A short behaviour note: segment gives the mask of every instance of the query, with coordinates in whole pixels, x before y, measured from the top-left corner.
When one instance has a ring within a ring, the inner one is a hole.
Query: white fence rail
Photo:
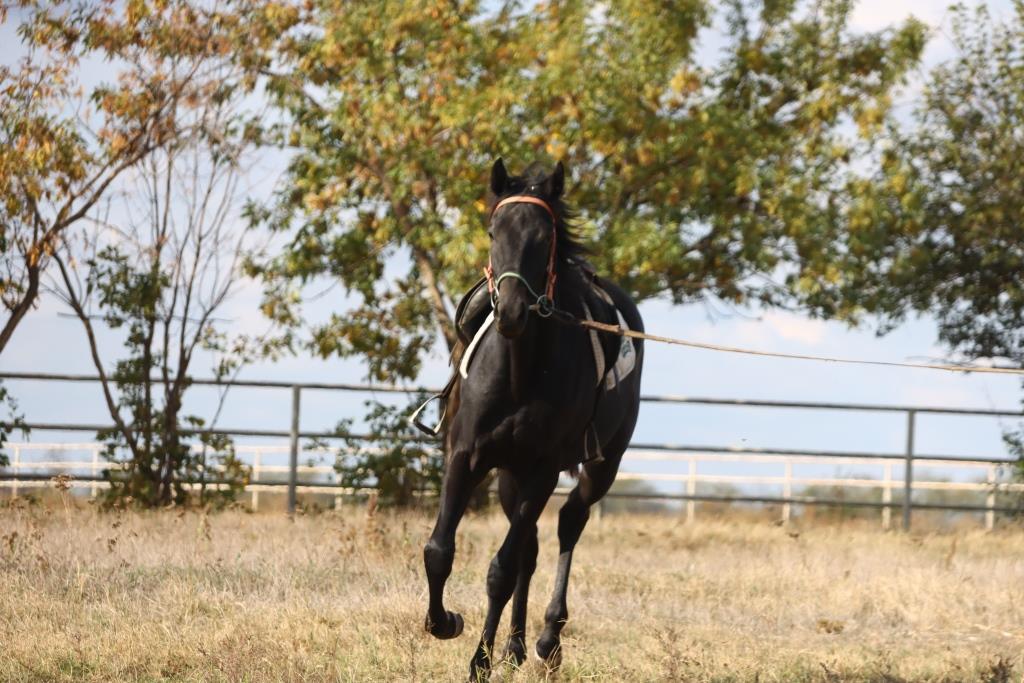
[[[778,490],[782,521],[789,521],[794,505],[815,503],[794,498],[794,491],[811,486],[879,490],[880,496],[875,507],[880,507],[882,528],[889,529],[892,523],[893,493],[904,489],[904,479],[894,477],[894,461],[876,458],[846,456],[692,452],[634,449],[626,452],[618,480],[651,483],[677,483],[684,485],[685,493],[658,495],[659,499],[675,499],[685,503],[685,515],[688,522],[696,519],[698,500],[730,502],[731,496],[698,496],[698,484],[755,485],[772,487]],[[102,457],[104,445],[97,442],[63,443],[12,442],[7,444],[11,465],[0,473],[0,487],[6,488],[17,498],[20,489],[53,486],[50,478],[63,474],[71,476],[66,482],[73,488],[86,489],[93,498],[109,484],[101,478],[104,470],[113,466]],[[997,463],[947,458],[938,459],[914,458],[914,465],[928,467],[928,473],[971,470],[980,474],[977,481],[950,481],[946,479],[912,479],[911,491],[953,491],[974,492],[985,495],[984,506],[961,506],[984,514],[985,528],[992,529],[995,523],[997,494],[1003,492],[1024,493],[1024,483],[1010,482],[1005,467]],[[281,492],[288,482],[283,476],[268,480],[267,475],[289,475],[293,469],[288,465],[265,464],[266,456],[284,456],[290,453],[290,445],[238,445],[235,449],[237,455],[251,467],[250,481],[244,489],[252,509],[259,510],[261,492]],[[343,498],[359,492],[341,484],[340,477],[333,464],[296,465],[297,492],[333,495],[335,507],[342,505]],[[823,465],[882,466],[883,477],[801,476],[794,474],[794,465]],[[720,474],[703,473],[700,466],[713,463],[769,464],[779,467],[779,475]],[[633,471],[637,465],[652,462],[684,463],[686,471],[677,473]],[[301,451],[302,455],[334,457],[339,451],[331,448],[308,448]],[[63,452],[88,454],[87,459],[66,460],[52,455]],[[835,504],[859,504],[852,501],[835,501]],[[558,493],[567,493],[569,488],[559,488]],[[767,503],[775,498],[761,497]]]
[[[689,518],[694,519],[697,501],[770,503],[782,505],[782,518],[789,519],[794,505],[835,505],[879,508],[884,526],[890,526],[892,508],[901,509],[903,530],[910,530],[913,509],[931,509],[984,513],[987,528],[993,526],[997,512],[1018,513],[1018,507],[999,508],[997,496],[1005,492],[1022,492],[1022,484],[1010,482],[1008,475],[1013,463],[1005,458],[918,454],[915,450],[915,430],[919,414],[1024,418],[1021,410],[996,410],[869,404],[752,400],[646,395],[640,401],[650,403],[748,408],[900,414],[906,417],[906,445],[903,453],[861,453],[634,443],[625,458],[619,480],[685,484],[685,493],[620,493],[622,497],[683,501]],[[291,392],[291,407],[289,429],[231,429],[199,430],[195,433],[287,440],[287,445],[255,446],[236,444],[236,453],[247,454],[254,473],[247,490],[255,507],[259,504],[259,492],[287,487],[289,512],[295,509],[297,492],[312,491],[335,494],[336,500],[347,493],[331,465],[299,466],[299,453],[324,452],[301,447],[300,439],[332,439],[339,436],[332,432],[310,432],[301,430],[300,398],[303,390],[415,394],[416,389],[391,385],[300,383],[256,380],[224,381],[213,379],[190,378],[191,385],[244,387]],[[106,484],[98,474],[109,465],[102,459],[100,444],[54,444],[29,442],[8,444],[12,464],[0,473],[0,487],[7,486],[15,496],[20,488],[45,485],[53,469],[83,473],[72,485],[89,488],[93,496]],[[883,466],[882,478],[796,476],[793,468],[813,463],[818,464]],[[794,493],[799,487],[879,488],[879,501],[812,498]],[[701,469],[701,465],[728,462],[776,464],[780,473],[767,476],[716,474]],[[972,491],[985,495],[985,504],[929,503],[914,500],[914,491]],[[10,372],[0,373],[3,381],[97,383],[97,376]],[[782,495],[707,495],[699,491],[698,483],[775,487]],[[970,469],[984,476],[980,481],[921,480],[914,467]],[[53,460],[49,469],[22,457],[30,453],[74,450],[75,446],[89,454],[89,460],[72,462]],[[33,432],[92,432],[110,429],[110,425],[27,422]],[[632,467],[654,461],[686,463],[685,473],[635,471]],[[268,465],[265,456],[287,454],[287,465]],[[263,475],[287,474],[287,481],[271,481]],[[299,481],[299,475],[321,477],[320,481]],[[348,439],[361,439],[360,435],[348,435]],[[898,503],[894,491],[901,491]]]

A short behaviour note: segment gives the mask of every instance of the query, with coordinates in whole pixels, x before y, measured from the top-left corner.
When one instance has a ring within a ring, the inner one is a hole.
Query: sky
[[[643,382],[643,393],[722,398],[867,403],[1018,410],[1022,394],[1020,380],[1014,376],[968,375],[932,371],[840,365],[729,354],[648,343]],[[944,350],[936,344],[936,325],[930,318],[912,319],[882,338],[869,325],[859,330],[782,311],[717,311],[702,304],[674,307],[657,299],[640,305],[648,331],[656,334],[767,351],[891,361],[919,361],[944,358]],[[633,441],[719,445],[902,453],[906,443],[905,417],[897,414],[644,404]],[[94,374],[81,326],[50,298],[26,318],[0,360],[0,370]],[[919,416],[915,444],[918,453],[1004,456],[1001,431],[1016,425],[1011,419]],[[105,423],[109,421],[96,386],[20,381],[8,384],[29,421]],[[854,14],[855,27],[873,31],[914,15],[936,28],[919,74],[954,54],[946,23],[947,1],[861,0]],[[240,389],[230,393],[220,423],[222,427],[288,429],[290,397],[287,391]],[[248,367],[242,378],[290,381],[360,382],[366,374],[357,360],[322,360],[301,356]],[[303,397],[302,429],[329,429],[341,418],[359,414],[365,396],[308,390]],[[236,328],[259,329],[258,289],[250,286],[237,294],[223,314]],[[440,386],[447,377],[446,359],[439,353],[430,359],[420,380],[426,386]],[[207,414],[215,398],[209,389],[191,389],[187,409]],[[101,334],[101,346],[110,365],[117,356],[120,338],[108,332]],[[36,432],[33,441],[84,440],[92,435]],[[257,171],[264,180],[276,176],[278,160],[270,156]],[[341,294],[331,294],[317,303],[322,313],[338,307]],[[1010,0],[993,0],[988,3],[995,16],[1011,11]],[[921,79],[917,77],[900,101],[913,101]],[[707,55],[716,50],[713,34],[702,47]],[[9,45],[9,27],[2,27],[0,44]],[[967,473],[948,472],[943,475],[962,479]],[[199,363],[193,375],[208,375]],[[877,475],[878,467],[857,470]],[[736,471],[736,466],[722,466],[721,471]]]

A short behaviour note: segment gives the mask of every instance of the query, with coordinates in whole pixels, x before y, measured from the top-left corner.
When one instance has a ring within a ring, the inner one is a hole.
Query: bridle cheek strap
[[[557,221],[554,211],[548,203],[537,197],[529,195],[513,195],[498,202],[491,211],[488,219],[493,220],[493,215],[501,208],[509,204],[522,203],[534,204],[546,210],[552,221],[552,236],[547,267],[545,297],[549,306],[553,304],[557,275],[556,269],[557,247]],[[496,298],[498,282],[505,277],[505,273],[498,277],[496,282],[490,257],[484,271],[492,301]],[[533,293],[532,289],[526,281],[516,273],[510,273],[506,275],[522,280],[529,290]],[[537,304],[541,304],[539,296]]]

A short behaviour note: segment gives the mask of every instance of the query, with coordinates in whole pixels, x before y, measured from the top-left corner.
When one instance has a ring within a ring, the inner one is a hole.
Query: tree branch
[[[90,318],[85,311],[75,289],[67,269],[59,253],[54,253],[54,259],[58,265],[66,289],[64,293],[65,302],[69,304],[81,321],[85,329],[89,344],[91,357],[98,373],[105,400],[110,414],[118,430],[122,433],[133,455],[133,460],[138,458],[138,446],[134,432],[124,421],[119,411],[110,386],[110,380],[105,371],[98,350],[98,346]]]

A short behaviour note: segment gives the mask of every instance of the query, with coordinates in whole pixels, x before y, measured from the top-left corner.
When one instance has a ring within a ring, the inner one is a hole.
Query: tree
[[[853,199],[843,220],[847,230],[828,255],[839,276],[829,281],[817,280],[810,289],[807,301],[813,313],[857,322],[870,315],[877,316],[883,334],[914,313],[928,314],[938,322],[938,339],[953,353],[970,360],[1002,359],[1017,367],[1024,365],[1024,195],[1024,1],[1015,0],[1011,21],[994,21],[984,5],[971,11],[959,4],[949,14],[956,57],[931,72],[909,127],[890,126],[877,173],[850,184]],[[1018,429],[1003,434],[1010,452],[1019,458],[1013,476],[1024,481],[1024,433]]]
[[[423,442],[422,435],[411,427],[407,419],[410,407],[386,405],[377,401],[367,401],[367,422],[372,441],[351,437],[351,420],[342,421],[336,429],[346,446],[338,451],[335,466],[342,486],[358,489],[365,487],[374,487],[383,503],[403,507],[411,506],[419,499],[418,494],[436,493],[440,490],[443,468],[443,455],[435,446]],[[425,400],[426,396],[421,394],[413,399],[414,405]]]
[[[226,0],[200,5],[182,0],[117,2],[113,0],[43,2],[36,0],[0,1],[0,21],[6,23],[11,16],[19,17],[18,33],[22,39],[21,58],[13,65],[0,66],[0,220],[0,300],[5,314],[0,325],[0,354],[20,323],[37,302],[44,276],[72,229],[89,223],[120,180],[150,154],[189,132],[183,128],[177,116],[197,99],[208,98],[210,57],[231,55],[235,63],[246,66],[250,82],[266,58],[262,49],[291,25],[297,14],[282,3],[247,0]],[[102,64],[115,71],[117,80],[89,86],[81,77],[83,63]],[[0,428],[0,443],[12,427],[20,425],[6,388],[0,389],[12,412],[11,419]]]
[[[166,88],[145,87],[154,83],[136,71],[121,85],[96,89],[88,99],[80,92],[75,71],[92,40],[100,41],[111,17],[112,6],[91,8],[64,3],[14,3],[29,16],[18,28],[25,45],[25,55],[17,68],[0,67],[0,192],[5,200],[0,206],[0,295],[7,313],[0,335],[1,353],[17,326],[38,299],[41,275],[66,231],[85,217],[117,178],[161,142],[167,131],[166,110],[181,93],[171,84]],[[109,37],[99,50],[106,58],[118,58],[122,48]],[[100,117],[97,128],[78,124],[77,117]],[[0,18],[6,21],[11,3],[0,6]],[[137,26],[137,21],[126,21],[122,28],[126,32]]]
[[[7,414],[6,419],[0,421],[0,467],[5,467],[9,465],[9,459],[3,448],[10,433],[15,430],[20,430],[24,436],[29,431],[22,417],[18,412],[18,403],[5,387],[0,382],[0,406]]]
[[[1012,22],[994,22],[983,5],[972,12],[960,5],[950,14],[957,57],[933,70],[908,130],[893,127],[877,174],[859,181],[852,193],[855,199],[846,218],[848,230],[832,256],[843,275],[811,302],[818,313],[856,319],[868,314],[879,315],[884,332],[915,311],[937,318],[939,338],[953,352],[969,358],[1003,358],[1024,365],[1024,252],[1024,96],[1024,2],[1016,0]]]
[[[288,117],[280,138],[296,152],[276,200],[251,206],[250,219],[285,236],[287,249],[254,257],[249,269],[266,282],[265,312],[285,324],[300,325],[302,287],[320,277],[340,280],[355,305],[311,329],[310,349],[320,355],[364,356],[372,380],[412,379],[438,335],[453,344],[452,303],[478,275],[488,249],[483,212],[484,175],[493,158],[567,160],[571,173],[569,195],[579,208],[583,228],[600,271],[619,280],[638,297],[669,295],[676,303],[715,297],[738,303],[757,301],[772,305],[799,301],[810,282],[836,278],[826,247],[837,238],[851,162],[869,149],[886,117],[891,93],[919,58],[926,34],[916,20],[877,34],[853,35],[848,27],[850,1],[822,0],[801,11],[793,1],[728,2],[728,44],[719,63],[703,68],[693,58],[694,43],[711,12],[702,0],[674,3],[645,0],[556,2],[523,9],[511,1],[496,8],[475,1],[391,2],[384,11],[374,3],[319,0],[302,20],[305,31],[281,41],[277,69],[269,76],[276,102]],[[862,138],[848,140],[841,128],[851,118],[861,123]]]
[[[108,445],[107,456],[116,466],[107,471],[112,498],[149,506],[227,500],[244,484],[248,470],[236,459],[230,440],[208,433],[206,419],[182,414],[184,394],[190,385],[189,370],[198,349],[220,358],[214,370],[217,379],[230,378],[249,358],[279,351],[287,339],[229,336],[215,314],[238,286],[240,254],[248,247],[233,223],[238,219],[239,184],[245,173],[246,156],[258,141],[258,130],[250,118],[260,114],[242,106],[256,83],[253,46],[245,42],[253,29],[257,38],[266,3],[130,3],[144,17],[136,25],[113,14],[88,19],[93,41],[105,37],[119,48],[124,68],[117,83],[136,85],[143,94],[149,87],[171,88],[179,93],[161,114],[166,133],[134,161],[133,173],[112,186],[116,191],[84,212],[80,232],[64,233],[48,254],[59,270],[49,289],[68,305],[82,323],[114,428],[99,435]],[[98,318],[111,328],[124,330],[127,355],[109,369],[97,342],[94,320]],[[189,437],[199,434],[198,449]]]
[[[179,504],[231,498],[247,480],[247,469],[235,458],[231,440],[207,433],[200,434],[201,449],[195,450],[188,436],[207,426],[203,418],[182,414],[184,394],[190,385],[189,372],[196,351],[212,352],[219,358],[213,372],[217,379],[230,379],[255,352],[253,341],[240,336],[229,338],[215,314],[237,287],[242,244],[230,226],[243,152],[247,147],[231,129],[231,99],[214,98],[196,112],[206,123],[195,128],[196,137],[153,151],[141,165],[137,183],[128,188],[116,214],[101,221],[102,230],[86,232],[79,240],[69,240],[53,256],[61,277],[50,289],[71,308],[82,324],[114,428],[100,433],[97,438],[107,442],[106,457],[116,466],[107,471],[111,501],[132,500],[143,506]],[[127,355],[109,370],[97,341],[94,320],[98,318],[111,329],[124,329]],[[211,468],[221,470],[212,476],[228,486],[209,490],[205,487]],[[200,484],[199,496],[192,496],[191,484]]]
[[[153,151],[183,133],[177,114],[211,82],[203,69],[212,65],[210,57],[231,57],[255,73],[265,59],[262,50],[295,20],[295,11],[282,3],[251,0],[216,0],[207,4],[182,0],[60,0],[56,2],[18,0],[0,3],[0,22],[14,14],[22,18],[17,30],[22,40],[22,56],[15,66],[0,66],[0,216],[0,299],[6,314],[0,329],[0,354],[22,319],[37,302],[42,275],[68,232],[88,217],[121,177]],[[116,80],[88,86],[82,78],[82,64],[103,64],[115,71]]]

